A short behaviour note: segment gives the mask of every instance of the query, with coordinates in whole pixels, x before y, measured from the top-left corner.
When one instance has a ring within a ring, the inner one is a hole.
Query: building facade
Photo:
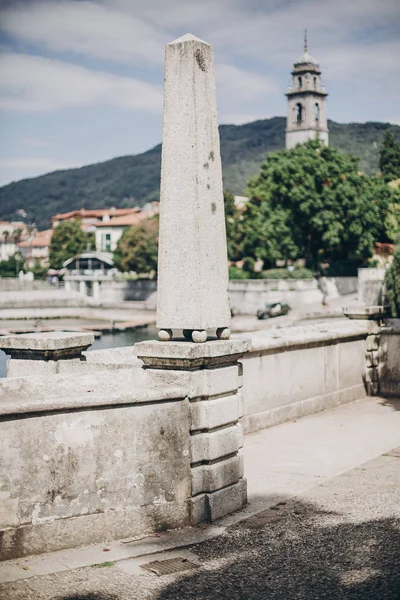
[[[49,251],[53,229],[38,232],[19,244],[18,243],[18,248],[22,255],[23,255],[28,267],[32,267],[37,263],[43,266],[48,266]]]
[[[310,55],[308,51],[307,36],[305,36],[303,53],[294,64],[292,73],[293,81],[286,94],[288,101],[288,108],[286,134],[286,148],[288,149],[312,139],[319,138],[326,146],[329,141],[329,135],[327,123],[326,104],[327,93],[321,81],[321,71],[316,59]]]
[[[118,242],[125,230],[126,229],[133,225],[137,225],[142,221],[158,214],[159,210],[158,202],[147,203],[141,210],[136,208],[134,212],[124,215],[112,217],[112,218],[96,224],[95,228],[96,246],[96,250],[99,252],[114,252],[117,247]]]
[[[19,248],[19,243],[27,239],[29,235],[28,228],[24,222],[16,221],[12,222],[0,221],[0,261],[5,261],[16,253]]]

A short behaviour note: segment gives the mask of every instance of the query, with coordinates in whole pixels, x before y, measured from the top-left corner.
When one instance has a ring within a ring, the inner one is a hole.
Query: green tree
[[[386,182],[392,181],[400,178],[400,144],[395,142],[392,134],[389,129],[385,134],[382,145],[380,149],[380,157],[379,164],[383,177]]]
[[[244,218],[243,215],[243,210],[239,209],[235,204],[234,195],[224,191],[225,218],[226,224],[227,250],[229,260],[234,262],[242,259],[243,255],[244,238],[243,223]]]
[[[400,232],[400,185],[393,185],[394,181],[390,184],[391,194],[392,192],[391,199],[386,216],[384,224],[385,230],[389,241],[394,242],[399,238]]]
[[[134,271],[141,274],[154,272],[156,275],[157,271],[159,228],[159,217],[157,216],[141,221],[138,225],[134,225],[126,229],[118,242],[116,250],[114,252],[114,262],[116,267],[120,270],[124,272]]]
[[[94,247],[94,238],[93,234],[87,234],[82,229],[80,220],[66,221],[60,223],[54,228],[51,240],[49,252],[49,262],[50,268],[57,269],[61,269],[65,261],[87,250],[88,245]]]
[[[387,271],[385,276],[386,290],[386,295],[391,311],[392,317],[399,318],[400,316],[400,244],[398,244],[395,250],[393,262]]]
[[[18,252],[11,256],[6,260],[0,261],[0,277],[17,277],[20,271],[23,267],[23,256]]]
[[[35,259],[34,264],[33,266],[26,270],[32,271],[35,280],[45,280],[47,276],[48,272],[48,267],[42,266],[39,259]]]
[[[246,236],[245,255],[263,259],[269,262],[279,259],[292,260],[306,257],[308,268],[319,269],[322,263],[340,261],[348,259],[365,259],[372,255],[374,241],[387,241],[384,223],[391,197],[390,189],[381,178],[368,176],[358,171],[358,158],[345,154],[331,146],[323,146],[317,139],[291,149],[270,154],[261,166],[261,173],[249,181],[248,192],[250,198],[245,215],[244,227]]]
[[[13,238],[15,242],[15,243],[19,243],[23,230],[22,228],[16,228],[13,232]]]

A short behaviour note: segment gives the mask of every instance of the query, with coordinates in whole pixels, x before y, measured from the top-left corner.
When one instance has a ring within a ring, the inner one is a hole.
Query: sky
[[[286,114],[286,91],[293,63],[302,51],[304,28],[308,30],[308,51],[318,59],[328,94],[328,117],[339,122],[385,121],[400,124],[400,0],[0,0],[0,185],[60,169],[77,167],[124,155],[140,153],[159,143],[162,136],[162,120],[164,49],[167,43],[189,32],[212,44],[215,58],[220,123],[242,124],[253,120]]]

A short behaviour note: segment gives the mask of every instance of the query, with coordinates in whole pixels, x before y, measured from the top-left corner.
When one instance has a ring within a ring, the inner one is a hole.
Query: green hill
[[[120,207],[141,205],[150,200],[158,199],[160,170],[161,144],[142,154],[115,158],[108,161],[79,168],[53,172],[42,176],[13,183],[0,188],[0,220],[16,219],[15,211],[22,208],[28,213],[28,218],[36,223],[41,230],[49,226],[49,217],[57,213],[82,208],[102,208],[114,205]],[[225,189],[235,194],[242,194],[250,177],[257,172],[267,153],[284,147],[285,117],[276,117],[241,125],[221,125],[220,131],[224,184]],[[341,124],[329,121],[330,143],[346,152],[351,152],[360,157],[360,169],[369,173],[378,169],[379,147],[386,130],[390,128],[396,140],[400,142],[400,126],[376,122]]]

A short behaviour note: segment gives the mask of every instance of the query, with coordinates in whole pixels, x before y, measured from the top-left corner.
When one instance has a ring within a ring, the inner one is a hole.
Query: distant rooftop
[[[122,227],[126,226],[135,225],[141,221],[157,214],[159,210],[158,207],[158,203],[154,203],[153,209],[145,210],[120,216],[116,216],[107,221],[96,224],[96,228],[101,227]]]
[[[34,247],[46,247],[50,246],[51,239],[53,230],[51,229],[39,232],[32,238],[19,243],[19,247],[27,248]]]
[[[50,218],[52,221],[57,220],[66,220],[72,218],[97,218],[101,219],[105,216],[115,217],[113,216],[121,216],[134,213],[139,211],[140,209],[136,207],[126,208],[119,208],[112,207],[105,209],[87,209],[83,208],[79,210],[76,210],[65,213],[60,213]]]

